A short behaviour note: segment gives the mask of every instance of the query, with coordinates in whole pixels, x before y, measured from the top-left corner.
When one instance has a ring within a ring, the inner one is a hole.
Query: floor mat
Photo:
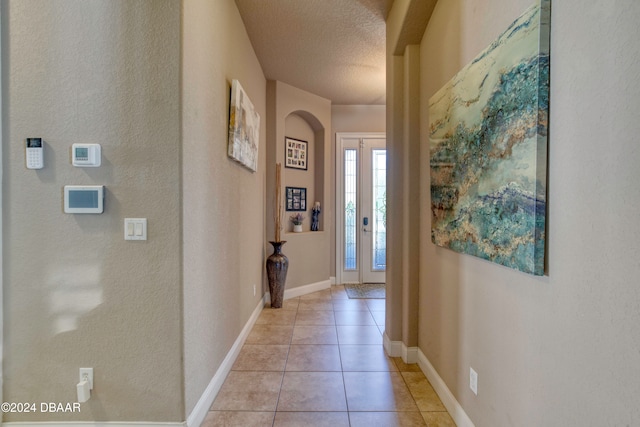
[[[345,284],[345,289],[349,298],[352,299],[384,299],[386,295],[385,284],[370,284]]]

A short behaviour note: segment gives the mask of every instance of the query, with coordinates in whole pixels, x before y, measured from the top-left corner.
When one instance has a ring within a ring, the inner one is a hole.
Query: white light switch
[[[124,223],[124,240],[147,240],[147,218],[125,218]]]

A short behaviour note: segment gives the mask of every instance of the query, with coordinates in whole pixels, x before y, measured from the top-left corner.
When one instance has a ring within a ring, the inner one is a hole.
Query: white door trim
[[[343,254],[344,245],[342,232],[343,222],[343,216],[340,210],[343,203],[343,190],[344,185],[343,160],[343,144],[342,140],[347,138],[351,139],[386,138],[386,132],[337,132],[335,139],[335,208],[335,231],[336,277],[336,284],[344,284],[342,276]]]

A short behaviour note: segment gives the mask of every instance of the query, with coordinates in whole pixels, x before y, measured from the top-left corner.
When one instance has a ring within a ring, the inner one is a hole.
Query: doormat
[[[384,299],[386,295],[384,283],[368,283],[364,284],[345,284],[345,289],[349,298],[352,299]]]

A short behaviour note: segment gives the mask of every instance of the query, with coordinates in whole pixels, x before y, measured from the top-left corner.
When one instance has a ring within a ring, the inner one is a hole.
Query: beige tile
[[[256,319],[256,324],[283,325],[293,325],[296,319],[296,310],[291,310],[279,309],[265,308],[260,314],[257,320]]]
[[[348,295],[345,289],[344,285],[340,285],[336,286],[332,286],[331,291],[332,299],[348,299]]]
[[[290,344],[294,327],[285,325],[254,325],[245,342],[247,344],[281,345]]]
[[[351,427],[412,427],[427,426],[420,412],[349,412]]]
[[[294,344],[338,344],[336,330],[336,326],[295,326],[293,330],[293,337],[291,343]]]
[[[383,412],[392,411],[419,411],[400,373],[396,372],[343,372],[346,394],[348,403],[349,411],[378,411]]]
[[[273,412],[225,411],[224,411],[210,411],[200,427],[219,427],[242,426],[265,427],[272,427],[275,413]]]
[[[327,301],[331,300],[332,296],[331,295],[331,289],[327,289],[323,290],[304,295],[300,297],[300,301],[317,300],[323,300]]]
[[[364,300],[371,311],[380,311],[384,312],[386,309],[386,303],[385,299],[366,299]]]
[[[302,300],[299,302],[298,309],[299,311],[310,310],[333,310],[333,306],[331,300]]]
[[[427,379],[422,372],[402,372],[402,375],[420,411],[446,411],[446,409],[438,396]]]
[[[342,373],[338,372],[285,372],[277,408],[277,411],[336,411],[338,412],[347,410]]]
[[[397,367],[399,371],[404,372],[422,372],[418,364],[407,364],[399,357],[395,357],[393,358],[392,358]]]
[[[336,325],[376,325],[373,318],[369,311],[336,311],[334,314]]]
[[[338,335],[338,340],[341,345],[354,344],[382,344],[383,342],[382,336],[377,326],[362,326],[340,325],[336,327]]]
[[[288,299],[287,299],[283,301],[282,307],[278,309],[272,309],[275,310],[281,311],[288,310],[296,310],[298,309],[299,301],[299,297]],[[267,309],[271,309],[270,304],[266,303],[264,307],[265,311]]]
[[[275,411],[283,375],[283,373],[277,372],[255,372],[231,371],[227,377],[211,408],[212,410],[223,411]]]
[[[335,325],[335,321],[334,312],[329,310],[309,310],[305,311],[298,311],[295,323],[296,326],[303,325]]]
[[[385,311],[376,311],[372,310],[371,313],[372,317],[373,317],[376,324],[383,327],[385,326],[385,315],[386,317]]]
[[[365,311],[369,310],[369,309],[364,299],[333,299],[333,309],[336,311]]]
[[[231,370],[246,371],[283,371],[287,360],[289,349],[289,345],[261,345],[245,344],[241,350]]]
[[[423,412],[422,415],[428,427],[456,427],[455,423],[448,412]]]
[[[342,369],[340,353],[337,345],[291,345],[286,364],[286,371],[314,371],[318,372],[323,371],[336,371],[340,372]]]
[[[347,412],[277,412],[273,426],[276,427],[298,427],[302,426],[325,427],[349,427],[349,416]]]
[[[396,364],[386,354],[382,345],[340,345],[340,354],[342,362],[342,367],[343,371],[397,371]]]

